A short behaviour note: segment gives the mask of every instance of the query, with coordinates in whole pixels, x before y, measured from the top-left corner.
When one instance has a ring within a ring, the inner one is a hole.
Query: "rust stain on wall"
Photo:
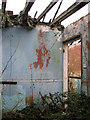
[[[86,40],[88,37],[87,33],[85,36]]]
[[[26,105],[31,105],[29,104],[33,103],[34,99],[33,101],[34,95],[34,93],[31,93],[30,96],[25,98],[25,101]]]
[[[90,20],[88,23],[88,28],[90,28]]]
[[[32,68],[32,64],[30,64],[30,70]]]
[[[46,67],[48,67],[49,62],[51,58],[50,56],[50,52],[47,48],[46,45],[45,41],[46,43],[45,39],[45,35],[44,37],[42,30],[41,32],[41,29],[38,35],[38,38],[39,48],[36,49],[37,61],[33,62],[34,67],[36,70],[39,66],[40,71],[41,71],[44,65],[44,63],[46,63]],[[32,65],[33,64],[30,64],[30,69]]]
[[[33,62],[34,68],[37,69],[38,65],[40,70],[41,70],[43,66],[43,57],[42,48],[38,48],[40,49],[36,49],[37,57],[37,62]]]
[[[51,58],[52,57],[48,57],[46,64],[46,67],[48,67],[49,61]]]
[[[43,37],[42,31],[41,29],[38,35],[39,37]]]
[[[26,96],[25,100],[26,106],[28,103],[28,98]]]
[[[90,48],[90,41],[89,43],[87,39],[86,41],[86,44],[88,48],[89,50]]]

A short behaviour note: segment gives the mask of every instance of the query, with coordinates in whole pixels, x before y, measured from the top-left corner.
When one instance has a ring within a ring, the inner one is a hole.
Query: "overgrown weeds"
[[[64,94],[57,93],[53,94],[49,93],[49,95],[45,95],[43,96],[40,91],[41,100],[40,104],[36,103],[33,103],[29,106],[20,111],[13,112],[7,113],[3,115],[3,119],[1,120],[89,120],[90,118],[90,97],[87,96],[83,93],[80,94],[76,93],[62,93]]]

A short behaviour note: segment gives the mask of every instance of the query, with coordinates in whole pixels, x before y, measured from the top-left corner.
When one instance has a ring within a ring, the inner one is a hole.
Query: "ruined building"
[[[28,16],[28,13],[35,2],[30,2],[26,2],[24,9],[20,13],[19,15],[13,15],[13,11],[5,11],[6,5],[6,1],[2,2],[2,10],[0,13],[1,18],[0,23],[0,80],[0,100],[2,96],[2,109],[5,113],[10,110],[22,109],[26,106],[30,105],[30,103],[40,97],[39,93],[40,91],[43,95],[45,94],[59,92],[61,93],[69,90],[73,90],[78,92],[85,91],[86,95],[90,96],[90,33],[90,13],[83,17],[77,21],[69,25],[66,28],[60,23],[64,20],[83,7],[90,2],[85,0],[77,1],[72,5],[65,11],[57,17],[47,23],[44,22],[45,16],[48,12],[58,1],[53,0],[47,7],[39,16],[38,18],[34,17]],[[56,12],[57,13],[59,8],[58,8]],[[43,21],[41,22],[41,18]]]

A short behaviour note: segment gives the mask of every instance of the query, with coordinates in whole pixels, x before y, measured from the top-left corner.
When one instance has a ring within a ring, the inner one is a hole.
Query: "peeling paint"
[[[39,44],[39,48],[36,49],[37,61],[35,62],[33,62],[34,67],[36,70],[39,66],[40,71],[41,71],[44,65],[45,60],[46,62],[46,67],[48,67],[49,62],[51,58],[50,55],[50,51],[47,49],[43,40],[44,38],[42,37],[44,37],[42,32],[41,29],[38,35],[39,36],[38,39]]]
[[[63,38],[62,38],[64,42],[69,40],[75,36],[79,35],[81,36],[82,46],[82,57],[81,55],[82,59],[82,66],[81,64],[82,68],[82,90],[87,94],[89,93],[90,95],[90,90],[88,90],[88,84],[85,86],[83,83],[83,81],[87,81],[87,84],[89,80],[88,79],[90,71],[88,60],[89,62],[90,60],[89,54],[90,50],[90,43],[89,36],[90,22],[90,18],[89,20],[90,16],[90,12],[89,14],[83,17],[75,22],[71,24],[65,28],[63,34]],[[74,68],[74,65],[73,66]]]
[[[32,68],[32,64],[30,64],[30,70]]]
[[[31,93],[30,96],[25,98],[25,101],[26,105],[29,105],[34,102],[34,93]]]
[[[42,42],[42,48],[36,49],[37,57],[37,62],[33,62],[34,68],[37,69],[39,65],[39,69],[42,70],[44,63],[42,62],[45,62],[45,58],[47,62],[46,61],[46,66],[47,68],[51,57],[50,56],[49,51],[46,49],[45,44],[44,46]],[[46,57],[47,57],[48,58],[46,58]]]
[[[21,87],[18,89],[14,87],[11,87],[11,85],[5,86],[4,84],[3,103],[3,111],[7,111],[12,110],[13,107],[16,106],[15,110],[18,109],[22,109],[27,106],[31,104],[31,102],[39,97],[39,92],[40,90],[43,94],[48,94],[49,92],[53,93],[58,92],[62,93],[62,52],[60,52],[59,47],[63,46],[61,41],[57,41],[57,35],[58,31],[53,31],[47,26],[43,26],[39,25],[41,26],[36,26],[36,28],[29,30],[25,28],[18,26],[10,28],[4,29],[3,32],[3,41],[2,45],[3,51],[2,49],[3,59],[2,57],[3,63],[3,67],[5,66],[7,62],[10,57],[10,45],[9,41],[12,40],[12,54],[15,49],[16,49],[16,52],[12,59],[12,62],[9,63],[7,68],[5,72],[2,77],[4,79],[2,80],[8,81],[8,80],[12,81],[17,81],[17,86],[19,85],[23,87],[21,91]],[[55,55],[54,57],[53,52],[54,50]],[[55,63],[53,60],[55,56]],[[10,103],[12,103],[11,107],[10,108]],[[9,102],[7,104],[7,98]],[[10,73],[11,71],[11,76],[10,77]],[[23,100],[21,99],[22,97],[23,99]],[[13,34],[13,38],[12,36]],[[12,65],[12,69],[11,68]],[[15,97],[15,101],[14,99]]]

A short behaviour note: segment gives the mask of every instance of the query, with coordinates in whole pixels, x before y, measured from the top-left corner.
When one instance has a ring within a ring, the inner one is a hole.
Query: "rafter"
[[[24,16],[29,14],[28,13],[33,5],[35,1],[36,0],[31,1],[33,0],[27,0],[25,6],[25,7],[22,12],[23,17]]]
[[[5,13],[6,5],[7,0],[2,0],[2,12]]]
[[[52,0],[48,6],[46,8],[39,16],[37,19],[37,22],[39,22],[48,12],[59,0]]]
[[[60,8],[63,1],[64,0],[61,0],[56,12],[53,18],[53,20],[54,20]]]
[[[58,22],[60,23],[74,13],[83,7],[90,2],[90,1],[86,2],[85,1],[85,0],[82,1],[84,2],[76,2],[65,11],[61,14],[53,21],[51,22],[50,26],[52,26]]]

